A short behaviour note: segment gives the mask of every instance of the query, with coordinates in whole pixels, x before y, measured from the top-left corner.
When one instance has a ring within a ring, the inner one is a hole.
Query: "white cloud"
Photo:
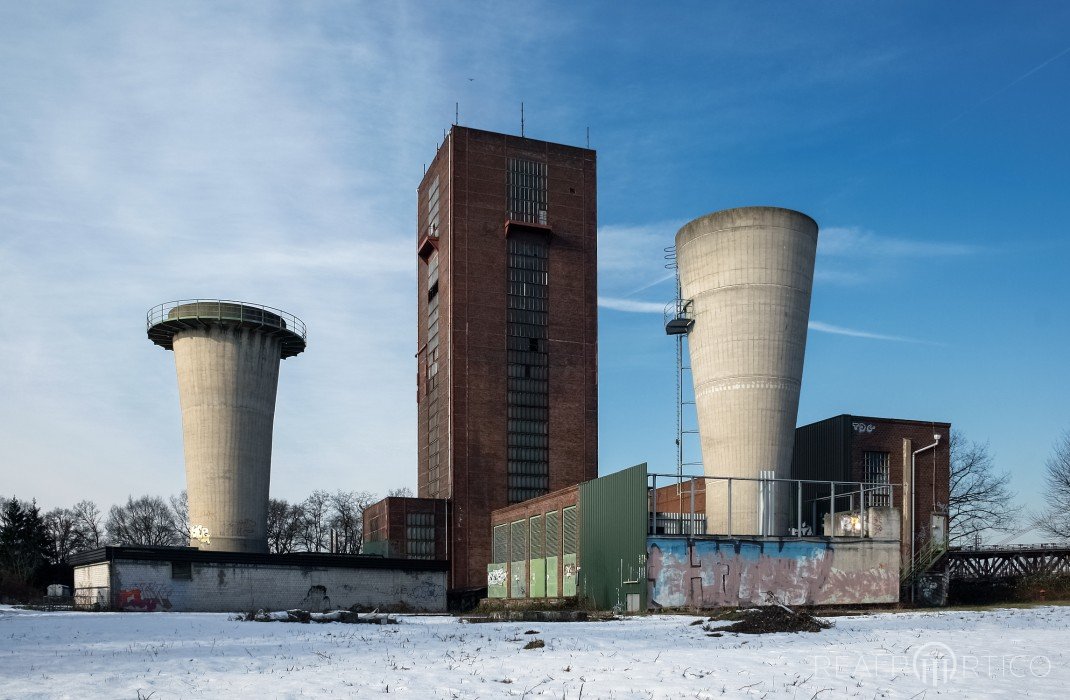
[[[877,340],[924,344],[940,345],[940,343],[908,337],[876,333],[848,328],[830,324],[819,321],[810,321],[807,327],[811,330],[824,333]]]
[[[662,302],[650,302],[619,298],[605,297],[598,297],[598,305],[601,307],[619,311],[637,313],[655,313],[660,314],[664,311],[666,304]]]
[[[827,227],[820,230],[818,245],[818,256],[839,257],[914,258],[958,256],[969,255],[980,252],[981,248],[973,245],[940,241],[924,241],[883,236],[857,227]]]
[[[173,359],[144,338],[144,312],[157,302],[200,296],[251,300],[291,311],[309,324],[309,350],[283,364],[275,429],[273,493],[298,499],[313,488],[361,488],[380,492],[415,482],[415,406],[411,389],[415,367],[415,186],[453,112],[455,98],[490,129],[502,122],[514,69],[500,57],[521,51],[525,75],[552,75],[527,48],[542,46],[556,31],[532,11],[517,10],[503,33],[500,13],[444,10],[437,17],[417,5],[369,4],[346,6],[253,5],[240,9],[212,5],[96,3],[63,13],[15,4],[0,12],[0,148],[0,297],[18,319],[18,333],[0,337],[0,417],[5,493],[39,497],[47,508],[88,496],[108,505],[132,493],[172,493],[183,487],[181,432]],[[486,39],[459,50],[450,40],[459,22]],[[490,85],[466,103],[467,75]]]

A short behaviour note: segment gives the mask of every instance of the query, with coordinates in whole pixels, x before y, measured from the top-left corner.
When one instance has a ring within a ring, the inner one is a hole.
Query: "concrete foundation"
[[[690,222],[676,234],[676,252],[683,298],[692,300],[694,325],[688,339],[705,473],[709,476],[758,478],[765,472],[784,479],[789,478],[806,338],[818,229],[812,218],[798,212],[772,207],[747,207],[713,213]],[[759,485],[753,482],[732,482],[730,521],[728,482],[710,483],[706,501],[708,532],[718,534],[780,534],[786,531],[791,494],[773,488],[765,498],[764,513],[759,505]]]
[[[647,576],[651,608],[706,608],[780,604],[793,605],[822,605],[895,603],[899,600],[899,543],[895,540],[850,539],[700,538],[665,537],[648,539]]]

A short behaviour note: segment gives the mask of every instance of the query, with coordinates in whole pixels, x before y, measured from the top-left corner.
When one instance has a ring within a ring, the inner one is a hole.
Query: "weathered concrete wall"
[[[818,229],[812,218],[798,212],[772,207],[747,207],[711,213],[686,224],[676,235],[676,252],[683,298],[692,300],[695,323],[688,338],[703,459],[706,475],[758,478],[761,471],[772,470],[778,478],[789,479],[806,339]],[[724,534],[758,534],[758,484],[736,482],[732,493],[731,524],[728,520],[728,501],[726,484],[710,484],[706,500],[709,533]],[[790,495],[777,493],[772,533],[785,532]]]
[[[849,540],[784,540],[779,538],[707,539],[689,540],[680,538],[649,538],[648,543],[647,573],[650,607],[713,607],[768,604],[778,602],[790,605],[864,604],[897,602],[899,598],[899,541],[865,539]]]
[[[305,567],[193,562],[190,581],[172,578],[172,564],[167,561],[116,560],[113,564],[113,602],[119,609],[131,611],[173,611],[232,612],[262,609],[281,610],[298,608],[313,611],[350,608],[355,605],[387,611],[441,612],[446,610],[445,571]],[[76,588],[79,571],[101,565],[76,568]]]
[[[267,552],[266,531],[274,412],[281,350],[279,340],[259,332],[222,325],[212,325],[206,328],[185,330],[174,336],[174,350],[183,420],[184,445],[191,530],[191,546],[218,551]]]

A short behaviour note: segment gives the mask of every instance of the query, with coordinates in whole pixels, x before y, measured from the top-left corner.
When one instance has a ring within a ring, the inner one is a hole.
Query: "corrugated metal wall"
[[[579,578],[581,595],[598,608],[605,609],[612,608],[645,610],[647,603],[646,558],[647,510],[647,467],[645,463],[580,485],[579,504],[580,517]]]
[[[828,481],[847,481],[851,479],[851,462],[852,416],[844,414],[796,428],[791,474],[791,478]],[[820,524],[829,509],[827,500],[814,500],[821,498],[828,499],[829,489],[814,485],[803,485],[803,520],[812,527],[815,534],[820,534]],[[796,506],[797,494],[792,494],[792,514]]]

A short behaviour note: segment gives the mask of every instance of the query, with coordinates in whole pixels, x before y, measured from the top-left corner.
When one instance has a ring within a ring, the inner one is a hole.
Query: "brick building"
[[[490,512],[597,477],[597,412],[596,157],[592,150],[455,126],[438,149],[418,188],[418,344],[417,348],[418,456],[418,497],[448,500],[446,531],[435,534],[445,539],[450,562],[449,587],[454,591],[484,589],[491,552]]]
[[[799,427],[796,431],[791,478],[865,482],[872,483],[886,482],[890,484],[886,505],[899,508],[902,519],[902,551],[904,568],[908,567],[911,554],[911,539],[909,533],[913,532],[915,552],[921,551],[933,540],[946,540],[950,479],[950,423],[940,422],[879,418],[844,414]],[[916,454],[913,471],[911,466],[913,453],[935,443],[935,447]],[[916,482],[911,485],[912,470]]]

